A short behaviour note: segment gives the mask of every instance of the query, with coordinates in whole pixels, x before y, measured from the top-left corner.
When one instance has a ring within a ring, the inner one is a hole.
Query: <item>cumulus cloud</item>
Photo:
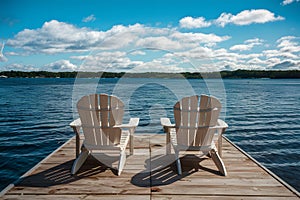
[[[174,72],[178,73],[179,72],[183,72],[187,70],[186,68],[179,67],[179,66],[175,64],[173,65],[169,65],[163,64],[158,61],[155,61],[151,62],[146,62],[142,64],[137,66],[133,69],[131,69],[131,72],[137,73],[146,72],[161,72],[165,73]]]
[[[247,61],[246,63],[250,65],[265,65],[268,63],[266,61],[261,59],[257,57],[253,58]]]
[[[282,20],[284,20],[285,19],[281,16],[275,16],[275,14],[265,9],[254,9],[250,10],[245,10],[241,12],[236,15],[234,15],[230,13],[222,13],[219,18],[215,20],[215,23],[220,26],[223,27],[228,24],[243,25],[247,25],[255,23],[264,23]]]
[[[73,64],[68,60],[60,60],[46,65],[44,66],[44,70],[49,71],[75,71],[79,68],[77,66]]]
[[[172,40],[165,36],[161,36],[159,37],[152,37],[142,38],[137,41],[136,44],[139,47],[159,48],[164,49],[170,49],[174,50],[179,49],[182,47],[179,41]]]
[[[145,72],[183,72],[187,70],[190,71],[190,65],[184,65],[189,61],[180,57],[179,58],[179,54],[173,53],[158,49],[144,49],[144,51],[139,50],[131,52],[113,51],[107,51],[95,53],[85,57],[81,56],[73,56],[72,59],[77,59],[83,61],[77,70],[82,71],[93,71],[126,72],[138,73]],[[151,60],[148,56],[146,60],[136,60],[136,57],[133,56],[134,60],[130,58],[133,55],[139,55],[139,58],[151,54]]]
[[[126,52],[116,51],[98,51],[100,52],[95,52],[87,56],[74,56],[71,58],[76,59],[83,61],[81,65],[78,68],[79,71],[108,71],[112,72],[117,71],[126,71],[131,69],[142,63],[142,60],[141,62],[137,61],[133,61],[129,59]]]
[[[7,52],[6,55],[11,56],[17,56],[22,55],[16,52]]]
[[[11,39],[6,42],[20,56],[29,56],[33,54],[60,54],[67,53],[66,58],[49,64],[44,64],[42,69],[52,71],[107,71],[118,72],[122,71],[141,72],[151,71],[166,72],[174,72],[193,71],[194,69],[188,65],[190,58],[195,64],[196,69],[203,71],[218,71],[224,69],[266,69],[279,68],[284,65],[290,69],[299,68],[300,58],[300,51],[299,38],[294,36],[285,36],[278,39],[275,45],[266,46],[266,41],[258,38],[251,38],[240,43],[227,48],[222,47],[222,43],[232,38],[227,35],[218,35],[213,33],[189,32],[183,32],[179,29],[170,27],[164,28],[153,27],[140,24],[126,25],[116,25],[105,31],[94,30],[84,27],[79,27],[63,22],[53,20],[45,23],[41,28],[33,29],[26,29],[18,33]],[[224,24],[224,26],[229,23],[243,25],[241,24],[262,23],[273,20],[279,20],[280,16],[276,17],[272,12],[273,19],[264,12],[259,17],[255,11],[265,11],[267,10],[250,10],[245,14],[242,12],[236,15],[226,14],[228,19]],[[22,70],[35,69],[30,65],[11,65],[6,67]],[[248,52],[258,45],[265,49],[258,53]],[[152,53],[147,52],[144,48],[154,50]],[[244,16],[256,16],[251,20]],[[156,52],[162,48],[161,54]],[[130,51],[135,48],[137,51]],[[74,53],[71,57],[69,53]],[[207,21],[203,18],[203,22]],[[7,51],[5,55],[9,55]]]
[[[299,70],[300,68],[300,57],[299,53],[300,51],[299,38],[292,36],[284,36],[277,40],[277,48],[279,49],[267,50],[263,52],[268,59],[269,63],[268,66],[272,69],[286,70],[289,69],[295,69]]]
[[[292,36],[285,36],[277,40],[278,45],[276,46],[281,49],[279,50],[282,52],[288,52],[295,53],[300,52],[300,46],[298,41],[300,40],[300,38],[299,38]]]
[[[38,69],[32,66],[34,65],[21,64],[19,63],[11,63],[13,64],[9,64],[3,67],[2,68],[3,71],[8,71],[12,70],[17,71],[35,71]]]
[[[187,51],[179,52],[175,53],[180,57],[183,57],[197,59],[206,59],[213,58],[214,54],[214,52],[211,48],[205,47],[198,47]]]
[[[299,2],[300,0],[284,0],[282,3],[282,5],[286,5],[290,4],[294,2]]]
[[[27,52],[38,53],[44,53],[49,54],[65,52],[71,52],[87,50],[88,47],[101,43],[105,36],[105,33],[100,31],[93,31],[87,28],[78,28],[73,25],[53,20],[49,22],[45,22],[41,28],[37,29],[29,30],[31,29],[25,29],[14,36],[14,38],[7,41],[7,44],[13,47],[17,48],[21,48]]]
[[[70,52],[82,52],[97,49],[116,49],[124,47],[134,41],[138,37],[144,37],[148,32],[154,34],[161,34],[165,29],[161,29],[157,31],[155,29],[138,24],[127,26],[117,25],[106,31],[96,31],[83,27],[82,29],[70,24],[53,20],[50,21],[45,23],[41,28],[35,29],[26,29],[15,35],[13,39],[8,39],[7,44],[16,48],[20,48],[28,52],[35,53],[41,53],[50,54]]]
[[[214,34],[195,33],[191,33],[174,32],[174,33],[170,35],[170,37],[177,41],[180,41],[180,43],[186,45],[187,47],[196,46],[196,47],[200,45],[199,44],[214,44],[228,40],[231,37],[227,36],[218,36]],[[212,45],[208,45],[210,46]]]
[[[272,58],[277,57],[291,59],[299,59],[299,56],[289,52],[283,52],[279,50],[275,49],[271,49],[273,50],[264,50],[263,53],[264,54],[266,58]]]
[[[242,51],[251,50],[253,47],[253,45],[249,44],[238,44],[240,45],[235,45],[231,47],[230,46],[230,50],[237,51]]]
[[[230,50],[235,51],[244,51],[251,50],[254,46],[261,45],[263,44],[263,40],[256,38],[254,39],[250,39],[245,41],[244,44],[241,44],[235,45],[229,48]]]
[[[133,55],[145,55],[147,54],[143,51],[139,50],[133,50],[135,51],[131,51],[130,54]]]
[[[25,29],[14,36],[14,38],[8,40],[6,43],[15,48],[20,48],[29,53],[37,53],[52,54],[72,52],[85,52],[98,49],[105,50],[115,50],[123,48],[135,48],[143,46],[158,48],[164,48],[174,50],[202,44],[212,45],[230,38],[229,36],[218,36],[214,34],[194,33],[183,33],[179,32],[174,28],[155,28],[138,24],[130,25],[126,26],[122,25],[117,25],[106,31],[97,31],[86,28],[79,28],[71,24],[70,24],[54,20],[44,23],[43,27],[36,29]]]
[[[271,69],[280,70],[284,70],[299,69],[300,67],[300,62],[295,61],[291,60],[285,60],[272,66]]]
[[[82,22],[89,22],[97,20],[96,19],[96,18],[93,14],[89,16],[82,19]]]
[[[296,60],[294,61],[300,60],[300,56],[299,53],[300,51],[299,38],[292,36],[284,36],[277,40],[277,49],[273,49],[265,50],[263,52],[264,56],[268,59],[278,59],[275,64],[277,64],[280,62],[282,62],[282,59]],[[274,66],[274,63],[270,63],[273,64]]]
[[[185,28],[190,29],[196,28],[209,27],[211,24],[211,22],[206,21],[204,17],[202,17],[194,18],[189,16],[187,17],[182,18],[179,22],[181,28]]]

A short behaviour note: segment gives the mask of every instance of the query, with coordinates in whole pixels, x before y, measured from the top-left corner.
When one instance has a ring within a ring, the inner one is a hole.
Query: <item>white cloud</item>
[[[238,44],[240,45],[235,45],[231,47],[230,46],[230,50],[235,51],[243,51],[250,50],[254,47],[253,46],[252,44]]]
[[[188,16],[183,18],[179,21],[180,25],[181,28],[185,28],[190,29],[196,28],[209,27],[211,24],[211,22],[206,21],[204,17],[193,18],[193,17]]]
[[[43,70],[50,71],[75,71],[79,68],[77,66],[73,64],[68,60],[61,60],[45,65]]]
[[[296,60],[300,60],[300,56],[299,53],[300,51],[299,38],[292,36],[284,36],[277,40],[277,49],[264,50],[263,52],[264,56],[268,59],[273,58],[281,59],[279,60],[282,62],[281,58],[282,59]],[[279,62],[280,61],[277,61],[277,65]]]
[[[39,69],[33,67],[32,65],[28,65],[16,63],[11,63],[13,64],[9,64],[3,67],[2,70],[4,71],[8,71],[12,70],[17,71],[35,71]]]
[[[182,33],[173,28],[155,28],[138,24],[130,25],[126,26],[122,25],[117,25],[106,31],[97,31],[86,28],[79,28],[73,25],[66,23],[53,20],[49,22],[45,22],[41,28],[31,30],[27,29],[23,30],[7,41],[7,44],[14,48],[19,48],[30,54],[42,53],[47,54],[53,54],[73,52],[86,52],[94,50],[109,50],[132,49],[142,47],[162,48],[169,50],[178,50],[186,48],[194,48],[204,43],[207,46],[214,46],[215,44],[229,39],[229,36],[219,36],[214,34],[194,33]]]
[[[170,72],[174,72],[176,73],[185,71],[185,68],[180,67],[176,64],[167,64],[163,62],[160,61],[162,60],[154,60],[150,62],[142,62],[138,65],[137,65],[129,71],[134,73],[149,72],[166,72],[166,73]]]
[[[208,59],[213,57],[214,55],[214,51],[211,49],[207,47],[198,47],[187,51],[179,52],[176,53],[176,55],[180,56],[178,57],[183,57],[197,59]]]
[[[218,36],[214,34],[195,33],[189,32],[191,33],[183,33],[177,31],[170,35],[170,37],[178,41],[182,44],[189,47],[193,46],[196,47],[200,45],[198,44],[214,44],[228,40],[231,37],[227,36]]]
[[[152,37],[142,38],[137,41],[136,44],[139,47],[143,47],[154,48],[163,49],[174,50],[179,49],[182,47],[179,41],[176,41],[172,40],[165,36],[162,36],[158,37]]]
[[[296,55],[292,53],[288,52],[281,52],[280,50],[274,49],[272,50],[267,50],[263,51],[263,54],[267,57],[265,58],[279,57],[291,59],[299,59],[299,56]]]
[[[151,36],[167,34],[171,29],[163,28],[158,29],[150,27],[146,27],[142,25],[138,24],[126,26],[121,25],[117,25],[106,31],[96,31],[86,28],[79,28],[67,23],[66,23],[53,20],[49,22],[45,22],[41,28],[31,30],[25,29],[14,36],[14,38],[7,41],[7,44],[15,48],[20,48],[27,52],[34,53],[41,53],[50,54],[72,52],[77,52],[90,51],[96,49],[117,49],[125,47],[131,44],[139,38],[143,38],[150,34]]]
[[[282,3],[282,5],[286,5],[290,4],[294,2],[299,2],[300,0],[284,0]]]
[[[295,63],[288,68],[297,68],[300,58],[299,52],[300,52],[299,38],[294,36],[287,36],[279,38],[274,45],[265,46],[266,41],[258,38],[250,38],[239,44],[234,45],[228,48],[224,48],[221,46],[223,42],[232,38],[227,35],[217,35],[213,33],[208,34],[199,32],[181,32],[180,29],[171,27],[163,28],[158,28],[137,24],[125,26],[123,25],[117,25],[106,31],[97,31],[84,27],[82,28],[66,23],[53,20],[49,22],[45,22],[41,28],[31,30],[27,29],[20,32],[6,42],[13,50],[10,54],[7,51],[5,55],[11,55],[16,51],[18,56],[29,56],[32,54],[51,54],[76,53],[75,55],[66,54],[66,58],[43,66],[45,70],[56,71],[71,71],[75,70],[84,71],[128,71],[139,72],[152,71],[167,72],[172,71],[177,72],[195,70],[187,66],[188,59],[193,59],[198,65],[199,70],[208,71],[216,71],[224,69],[248,69],[270,69],[275,66],[288,66],[288,63]],[[228,20],[224,25],[228,23],[241,24],[236,18],[242,19],[241,15],[247,15],[242,12],[235,16],[227,14]],[[144,48],[168,50],[161,53],[146,53],[142,48]],[[26,70],[35,68],[28,65],[11,65],[6,67],[18,68]],[[248,50],[260,45],[260,48],[266,48],[260,53],[254,53]],[[258,17],[252,19],[251,23],[259,23]],[[252,10],[247,13],[252,16],[254,11]],[[270,17],[265,19],[272,21]],[[137,49],[137,51],[129,51],[133,49]],[[173,58],[175,56],[183,60]],[[76,63],[82,61],[81,65]],[[273,16],[273,20],[278,18]],[[246,23],[246,17],[243,22]],[[89,55],[83,55],[84,52]]]
[[[285,36],[283,37],[278,40],[277,39],[277,43],[280,43],[276,46],[281,49],[279,50],[282,52],[286,52],[295,53],[300,52],[300,47],[299,42],[298,42],[300,38],[297,38],[293,36]]]
[[[89,16],[82,19],[82,22],[89,22],[97,20],[96,19],[96,18],[93,14]]]
[[[267,10],[263,9],[253,9],[251,10],[245,10],[241,12],[236,15],[234,15],[230,13],[222,13],[219,18],[215,21],[216,24],[222,27],[223,27],[228,24],[245,25],[247,25],[255,23],[264,23],[281,20],[284,20],[284,18],[280,16],[275,17],[275,14]]]
[[[6,55],[11,56],[18,56],[23,55],[16,52],[6,52]]]
[[[267,64],[267,62],[266,61],[261,59],[257,57],[254,58],[249,60],[245,63],[252,65],[262,65],[263,66]]]
[[[249,39],[244,42],[245,43],[249,43],[247,44],[251,43],[257,45],[261,45],[264,41],[264,40],[257,38],[253,38],[255,39]]]
[[[299,71],[300,67],[300,63],[299,61],[289,60],[284,60],[272,66],[271,65],[271,69],[280,70],[287,70],[298,69]]]
[[[27,52],[52,54],[56,53],[69,52],[83,51],[87,49],[100,43],[105,37],[105,33],[98,31],[93,31],[87,28],[78,28],[70,24],[65,23],[54,20],[49,22],[45,22],[41,28],[32,30],[25,29],[14,36],[14,38],[7,41],[7,44],[13,47],[17,48],[21,48]]]
[[[74,56],[71,58],[76,59],[83,61],[82,63],[78,68],[79,71],[126,71],[131,69],[142,63],[141,61],[132,61],[127,57],[127,53],[126,52],[116,51],[98,51],[100,52],[95,52],[87,56],[80,56],[76,57]]]
[[[133,50],[135,51],[131,51],[130,54],[133,55],[146,55],[146,52],[139,50]]]
[[[119,51],[109,51],[101,52],[89,55],[84,58],[81,56],[77,57],[73,56],[73,59],[78,59],[83,61],[77,70],[82,71],[99,71],[122,72],[129,72],[133,73],[148,72],[183,72],[187,70],[190,71],[191,69],[191,65],[188,66],[185,64],[188,60],[180,58],[178,54],[174,53],[175,54],[163,51],[160,51],[156,49],[147,49],[147,55],[151,54],[152,59],[148,59],[147,61],[141,60],[132,60],[128,57],[133,54]]]
[[[251,39],[244,41],[244,44],[241,44],[235,45],[229,48],[230,50],[235,51],[244,51],[251,50],[254,46],[261,45],[263,44],[263,40],[256,38],[255,39]]]

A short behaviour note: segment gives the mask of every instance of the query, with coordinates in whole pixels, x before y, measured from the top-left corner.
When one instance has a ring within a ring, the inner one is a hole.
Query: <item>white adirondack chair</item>
[[[224,121],[218,119],[221,108],[221,103],[215,97],[203,95],[199,96],[195,95],[195,96],[186,97],[177,102],[174,106],[174,112],[175,124],[172,125],[169,118],[161,118],[161,123],[167,134],[167,143],[170,142],[174,149],[178,173],[178,174],[182,174],[180,159],[180,151],[198,151],[202,152],[201,156],[210,155],[212,159],[221,173],[226,176],[227,174],[225,166],[218,152],[218,148],[216,147],[215,142],[221,145],[222,134],[228,126]],[[171,149],[167,149],[167,153],[171,153]],[[219,150],[221,150],[221,146],[219,146]]]
[[[139,122],[139,118],[131,118],[129,124],[122,124],[124,112],[124,103],[115,96],[112,96],[104,94],[92,94],[90,95],[84,96],[77,102],[77,107],[80,118],[73,121],[70,125],[76,133],[79,140],[79,131],[81,127],[84,135],[84,141],[81,148],[81,152],[75,161],[74,161],[71,173],[74,174],[78,171],[85,161],[89,154],[93,155],[93,151],[110,150],[115,150],[120,152],[118,167],[118,175],[120,175],[125,164],[126,158],[126,148],[130,139],[130,153],[133,154],[133,134]]]

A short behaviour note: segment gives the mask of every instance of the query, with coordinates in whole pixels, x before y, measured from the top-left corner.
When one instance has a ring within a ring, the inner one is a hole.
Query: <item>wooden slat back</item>
[[[77,105],[78,112],[81,120],[83,131],[85,138],[85,142],[90,145],[112,145],[120,143],[121,129],[112,127],[117,124],[121,124],[123,119],[124,111],[124,106],[123,102],[114,96],[110,96],[105,94],[93,94],[82,97],[78,102]]]
[[[96,144],[96,130],[89,128],[85,128],[88,127],[92,127],[98,121],[97,119],[94,124],[94,120],[96,116],[96,115],[92,113],[89,109],[80,109],[83,108],[91,108],[90,101],[90,97],[88,96],[84,96],[79,100],[77,104],[79,116],[80,116],[81,122],[84,126],[83,125],[83,130],[85,137],[86,142],[90,144]],[[81,108],[78,107],[80,106]]]
[[[194,127],[197,127],[197,109],[199,106],[199,97],[197,96],[194,96],[190,97],[190,108],[188,109],[192,110],[189,112],[189,127],[190,125],[189,132],[189,144],[195,146],[196,139],[195,141],[195,139],[197,135],[197,129]],[[192,128],[193,127],[195,128]]]
[[[121,125],[123,120],[124,112],[124,104],[121,100],[114,96],[111,96],[110,101],[111,108],[110,113],[110,126],[119,125]]]
[[[199,111],[200,117],[200,123],[197,125],[202,126],[215,126],[217,123],[218,118],[222,107],[220,101],[214,97],[205,95],[201,95],[200,108],[200,113]]]
[[[100,120],[101,122],[101,126],[104,127],[109,127],[108,114],[109,116],[109,108],[110,104],[109,106],[108,101],[109,96],[107,95],[102,95],[104,94],[100,95],[99,96],[99,101],[101,101],[97,104],[100,105],[100,111],[98,111]]]
[[[218,99],[210,96],[202,95],[200,96],[196,95],[194,96],[186,97],[177,102],[174,106],[174,114],[177,136],[177,140],[178,144],[190,146],[195,146],[208,145],[211,143],[213,135],[208,127],[212,126],[216,126],[217,122],[221,108],[221,104]]]

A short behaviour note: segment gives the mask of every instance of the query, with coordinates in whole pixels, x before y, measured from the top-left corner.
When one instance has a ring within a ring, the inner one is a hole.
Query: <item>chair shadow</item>
[[[208,158],[202,158],[192,155],[186,155],[180,158],[182,166],[182,175],[177,175],[177,169],[173,155],[157,155],[145,160],[145,167],[146,169],[136,174],[132,177],[130,182],[134,185],[141,187],[149,187],[167,185],[171,184],[195,173],[202,170],[221,176],[220,172],[218,171],[201,166],[201,162]],[[117,175],[117,170],[101,162],[93,156],[89,156],[76,175],[71,175],[71,170],[74,160],[70,160],[61,164],[34,174],[26,176],[20,179],[15,185],[25,187],[48,187],[57,185],[66,184],[88,177],[92,177],[110,170],[113,174]],[[118,160],[118,156],[111,158],[111,162]]]
[[[186,177],[198,172],[200,170],[206,171],[213,174],[223,176],[219,171],[202,166],[201,162],[209,158],[201,158],[194,155],[186,155],[180,158],[181,162],[182,170],[182,175],[178,175],[177,171],[177,167],[175,161],[175,158],[171,158],[169,157],[175,155],[158,155],[146,160],[145,163],[145,167],[146,169],[132,177],[131,182],[134,185],[141,187],[153,187],[158,186],[169,185]],[[170,159],[174,160],[173,162],[170,162]],[[169,162],[171,164],[165,164]]]
[[[89,156],[85,162],[79,170],[76,175],[71,175],[71,170],[74,160],[70,160],[64,163],[58,165],[54,167],[48,169],[44,171],[39,172],[32,175],[26,176],[22,178],[15,184],[16,186],[31,187],[46,187],[70,183],[86,177],[90,177],[104,172],[110,169],[116,176],[117,170],[114,169],[105,165],[98,160],[92,156]]]

